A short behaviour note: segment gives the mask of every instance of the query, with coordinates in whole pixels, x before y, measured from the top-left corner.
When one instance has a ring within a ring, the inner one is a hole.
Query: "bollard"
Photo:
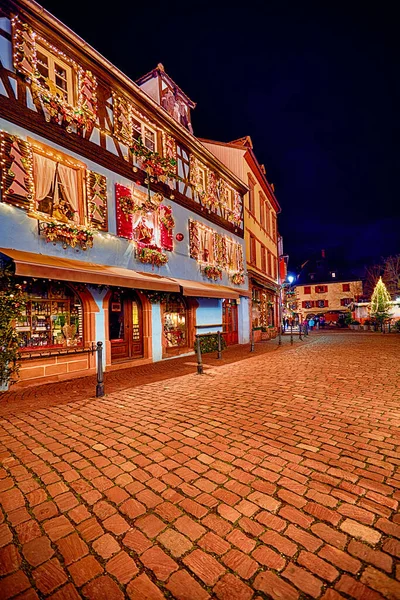
[[[103,344],[100,340],[97,344],[97,378],[96,393],[96,397],[102,397],[105,395],[103,378],[102,355],[103,347],[102,349]]]
[[[290,340],[291,345],[293,345],[293,326],[291,323],[290,330],[290,335],[291,339]]]
[[[221,332],[219,331],[217,332],[218,342],[218,348],[217,359],[221,359],[222,357],[222,349]]]
[[[198,363],[197,364],[197,372],[199,375],[203,374],[202,354],[201,351],[200,339],[198,335],[196,335],[196,339],[197,345],[196,343],[197,359]]]
[[[254,329],[252,329],[251,332],[251,345],[250,352],[254,352]]]
[[[302,337],[302,326],[300,322],[299,325],[299,339],[301,342],[303,338]]]

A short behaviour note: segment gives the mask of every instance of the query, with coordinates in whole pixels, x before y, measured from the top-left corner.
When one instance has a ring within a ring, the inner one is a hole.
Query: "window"
[[[314,307],[314,302],[312,301],[303,301],[302,303],[302,307],[305,308],[309,309]]]
[[[202,190],[204,191],[208,190],[207,189],[206,170],[198,166],[198,182],[201,187]]]
[[[248,181],[249,193],[249,212],[253,214],[254,214],[254,181],[249,177]]]
[[[277,242],[277,220],[275,215],[272,215],[272,237],[273,241]]]
[[[156,151],[156,133],[146,125],[139,120],[136,116],[132,116],[132,124],[133,138],[137,139],[141,138],[143,145],[151,151],[154,152]]]
[[[230,188],[226,187],[225,192],[225,200],[229,209],[229,210],[233,211],[234,207],[234,190]]]
[[[187,345],[186,333],[186,308],[183,299],[176,297],[165,302],[163,315],[164,319],[163,327],[165,340],[167,349],[185,346]]]
[[[83,345],[83,314],[81,302],[75,293],[66,285],[56,282],[46,284],[42,282],[38,283],[32,282],[27,290],[28,300],[20,320],[15,325],[21,351],[28,351],[67,347],[78,347]]]
[[[315,286],[315,292],[318,293],[324,293],[328,292],[328,286],[324,285],[318,285],[320,286]]]
[[[276,281],[277,277],[277,261],[275,257],[273,257],[273,277]]]
[[[56,94],[62,99],[66,101],[70,104],[74,104],[73,83],[73,73],[72,68],[57,57],[54,56],[41,46],[37,46],[37,70],[39,74],[39,80],[41,85],[52,93]]]
[[[311,294],[311,286],[305,286],[304,289],[304,294]]]
[[[250,263],[254,265],[256,265],[256,239],[253,237],[255,236],[250,235]]]
[[[58,152],[53,154],[52,149],[43,146],[39,146],[35,143],[33,149],[33,173],[35,188],[35,207],[38,212],[42,213],[55,220],[67,223],[72,222],[79,224],[85,224],[85,214],[83,198],[83,190],[85,166]]]
[[[332,278],[336,278],[336,273],[334,272],[331,273]]]
[[[261,269],[265,274],[266,272],[266,249],[263,245],[261,248]]]
[[[270,207],[268,203],[266,203],[265,206],[265,227],[266,231],[270,236],[271,230],[271,211]]]
[[[317,303],[317,307],[322,308],[324,308],[326,305],[326,301],[324,300],[318,300]]]
[[[345,292],[349,292],[350,290],[350,284],[348,283],[343,283],[342,286],[342,291]]]
[[[271,251],[267,251],[267,263],[268,261],[267,269],[267,273],[270,277],[272,274],[272,256],[270,252]]]
[[[353,300],[352,298],[342,298],[341,301],[341,306],[347,306],[351,304]]]
[[[259,203],[260,219],[260,223],[263,228],[265,227],[265,203],[264,198],[261,192],[259,192]]]

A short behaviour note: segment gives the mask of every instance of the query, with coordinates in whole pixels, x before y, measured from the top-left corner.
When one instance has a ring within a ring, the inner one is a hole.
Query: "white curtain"
[[[43,200],[50,192],[54,177],[57,163],[39,154],[34,153],[33,155],[35,190],[35,196],[36,202]]]
[[[58,167],[58,172],[60,179],[62,185],[65,193],[66,198],[72,209],[75,211],[74,220],[79,221],[79,211],[78,190],[78,186],[77,171],[74,169],[65,166],[60,163]]]

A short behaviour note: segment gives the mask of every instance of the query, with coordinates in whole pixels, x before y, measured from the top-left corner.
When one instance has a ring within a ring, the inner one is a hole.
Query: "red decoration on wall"
[[[176,240],[180,242],[183,241],[184,237],[184,234],[180,233],[177,233],[175,237],[176,237]]]
[[[169,251],[173,251],[173,234],[174,220],[172,216],[172,208],[169,206],[161,205],[159,211],[160,209],[160,239],[162,248]]]
[[[126,215],[121,209],[120,202],[120,198],[132,196],[132,191],[128,188],[119,184],[116,184],[116,206],[117,228],[117,236],[124,237],[129,239],[133,239],[132,218],[132,214]]]

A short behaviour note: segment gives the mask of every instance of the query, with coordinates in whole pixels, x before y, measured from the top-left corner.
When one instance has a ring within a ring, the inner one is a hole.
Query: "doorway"
[[[226,344],[229,345],[238,344],[238,312],[237,307],[236,300],[228,300],[223,300],[222,311],[223,333]]]
[[[109,333],[111,345],[111,362],[143,357],[143,339],[142,308],[139,299],[133,294],[126,294],[122,292],[115,292],[111,295],[109,310]]]

